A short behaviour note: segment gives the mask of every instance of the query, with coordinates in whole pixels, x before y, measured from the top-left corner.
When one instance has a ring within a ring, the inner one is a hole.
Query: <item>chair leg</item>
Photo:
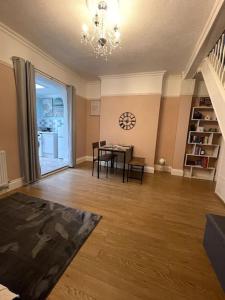
[[[128,163],[127,176],[127,181],[128,183],[129,171],[130,165]]]
[[[108,160],[106,163],[106,168],[107,166],[106,171],[106,176],[108,179]]]
[[[144,172],[144,167],[142,167],[141,182],[141,184],[142,184]]]
[[[95,162],[93,160],[92,167],[92,177],[94,173],[94,164]]]

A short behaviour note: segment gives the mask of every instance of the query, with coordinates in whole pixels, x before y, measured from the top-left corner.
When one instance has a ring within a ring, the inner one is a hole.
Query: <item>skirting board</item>
[[[86,161],[87,161],[87,157],[85,156],[83,157],[77,158],[76,160],[76,164],[80,164]]]
[[[23,180],[22,178],[18,178],[18,179],[13,180],[9,182],[9,184],[8,188],[6,188],[0,191],[0,194],[3,194],[13,190],[19,188],[23,186]]]
[[[184,175],[184,171],[181,169],[171,169],[171,175],[178,176],[183,176]]]
[[[225,205],[225,195],[221,195],[223,194],[217,191],[215,191],[215,193],[221,200]]]
[[[165,172],[171,173],[171,168],[172,170],[171,166],[165,166],[167,165],[163,166],[160,165],[156,164],[155,164],[155,170]]]
[[[218,176],[216,186],[215,192],[221,200],[225,203],[225,177],[223,176]]]
[[[156,163],[155,168],[155,170],[165,172],[171,173],[171,175],[176,176],[182,176],[184,175],[184,171],[181,169],[174,169],[170,166],[165,166],[157,165]]]
[[[86,156],[82,157],[78,158],[77,157],[76,162],[78,165],[86,161],[92,161],[92,156]],[[145,166],[145,171],[146,173],[150,173],[153,174],[154,172],[154,167],[149,166]],[[122,164],[120,163],[119,162],[117,167],[121,169],[122,169]],[[103,163],[102,163],[103,165],[105,164]]]
[[[144,171],[145,173],[149,173],[154,174],[154,169],[155,171],[154,167],[149,166],[145,166]],[[117,166],[118,169],[123,169],[123,164],[122,163],[118,163]],[[102,162],[102,165],[104,165],[104,162]],[[127,170],[127,165],[126,168]]]

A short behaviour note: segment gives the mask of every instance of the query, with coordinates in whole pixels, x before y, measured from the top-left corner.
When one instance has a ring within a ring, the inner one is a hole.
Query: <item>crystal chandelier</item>
[[[112,54],[113,50],[119,47],[120,43],[120,36],[118,15],[118,11],[119,5],[118,0],[86,0],[89,9],[91,13],[92,21],[92,26],[91,30],[86,24],[83,25],[82,30],[81,41],[83,44],[90,45],[93,50],[96,57],[104,57],[107,61],[107,57]]]

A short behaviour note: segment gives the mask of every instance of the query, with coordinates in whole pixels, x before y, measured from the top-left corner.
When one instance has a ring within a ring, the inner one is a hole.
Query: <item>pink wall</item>
[[[92,154],[92,143],[100,140],[100,116],[91,116],[90,113],[90,100],[87,100],[87,123],[86,142],[86,155],[91,156]]]
[[[180,102],[178,115],[177,124],[176,135],[176,139],[174,145],[174,154],[173,161],[172,165],[174,169],[183,169],[184,158],[186,146],[187,136],[188,132],[189,120],[191,108],[192,100],[192,96],[184,95],[180,97]]]
[[[20,173],[19,158],[18,145],[17,122],[17,110],[16,91],[14,77],[13,69],[10,67],[0,63],[0,150],[5,150],[7,157],[7,163],[9,180],[17,179],[21,177]]]
[[[155,152],[156,142],[158,123],[160,103],[160,95],[134,95],[130,96],[113,96],[103,97],[101,103],[100,132],[100,137],[110,143],[121,144],[134,145],[134,155],[144,157],[146,158],[146,164],[153,167],[154,165]],[[136,126],[131,130],[124,130],[120,128],[118,121],[121,114],[127,111],[132,112],[136,117]]]
[[[76,118],[77,134],[76,132],[77,136],[76,152],[77,158],[81,158],[85,156],[91,156],[92,154],[92,146],[91,146],[93,142],[99,141],[100,137],[100,117],[98,116],[90,116],[90,101],[80,96],[77,96]]]
[[[155,164],[158,164],[159,159],[162,158],[166,159],[166,165],[179,170],[183,169],[183,164],[185,152],[186,143],[190,112],[192,99],[192,96],[181,96],[179,97],[163,97],[161,101],[160,115],[159,120],[159,126],[157,138],[156,154],[155,159]]]
[[[7,154],[7,161],[9,180],[20,178],[19,152],[18,145],[17,122],[17,109],[16,90],[13,69],[10,67],[0,63],[0,134],[0,150],[5,150]],[[89,107],[89,103],[84,97],[77,96],[76,115],[77,137],[76,152],[77,158],[85,156],[89,153],[91,155],[89,143],[97,139],[99,141],[99,117],[90,117],[88,111]]]
[[[76,157],[78,158],[86,156],[86,141],[87,123],[86,119],[87,105],[87,100],[84,98],[80,96],[77,96],[76,103]]]
[[[158,164],[159,158],[164,158],[166,161],[166,165],[172,166],[173,160],[174,150],[176,135],[176,131],[178,115],[179,107],[180,97],[163,97],[161,100],[160,114],[159,119],[159,125],[157,139],[156,153],[155,160],[155,164]]]
[[[134,155],[146,157],[146,164],[153,167],[160,157],[166,158],[167,164],[177,169],[183,169],[183,160],[185,148],[188,122],[191,102],[191,96],[172,97],[165,97],[160,100],[160,95],[137,95],[133,96],[110,96],[102,98],[101,109],[101,117],[97,116],[90,116],[90,101],[77,95],[76,119],[77,133],[77,143],[76,148],[77,158],[83,157],[87,155],[92,155],[91,143],[105,138],[109,143],[134,144]],[[7,154],[7,158],[9,179],[11,180],[21,177],[20,172],[18,148],[16,101],[16,95],[13,68],[0,63],[0,149],[5,150]],[[136,125],[131,131],[126,131],[120,128],[118,122],[119,117],[124,111],[129,111],[135,114],[137,121]]]

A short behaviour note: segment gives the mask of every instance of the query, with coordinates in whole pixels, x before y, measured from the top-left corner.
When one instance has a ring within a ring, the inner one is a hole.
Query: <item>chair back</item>
[[[94,160],[95,156],[95,149],[98,149],[99,147],[99,142],[95,142],[93,143],[92,144],[93,158]]]
[[[100,147],[102,147],[106,145],[106,141],[104,140],[105,141],[100,141]]]

